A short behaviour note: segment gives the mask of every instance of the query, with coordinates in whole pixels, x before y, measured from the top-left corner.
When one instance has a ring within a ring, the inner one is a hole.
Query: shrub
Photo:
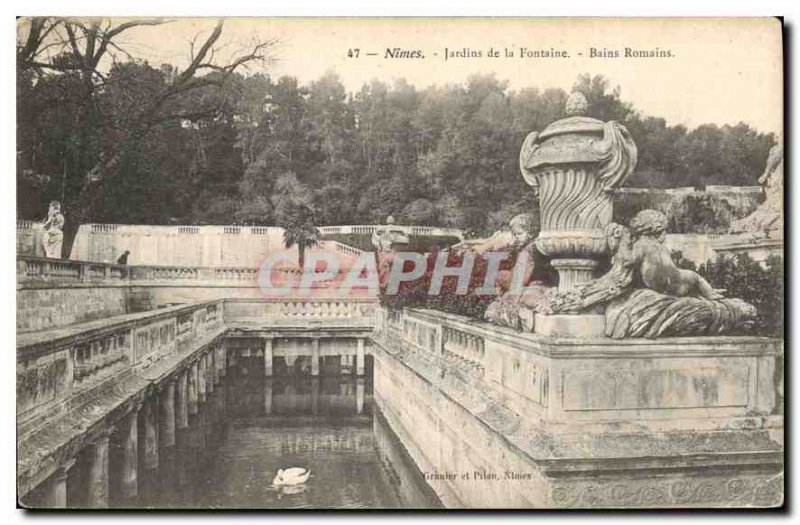
[[[783,316],[784,284],[783,258],[776,256],[768,258],[764,267],[750,258],[746,253],[735,256],[721,256],[715,261],[710,261],[701,265],[698,271],[713,287],[726,289],[725,296],[740,298],[752,304],[757,308],[758,314],[752,334],[776,337],[782,337],[784,328]]]
[[[675,202],[670,208],[668,215],[669,219],[668,231],[675,233],[724,233],[729,229],[734,216],[734,209],[726,200],[706,194],[687,195],[684,199]]]
[[[476,290],[481,287],[485,279],[488,261],[480,255],[476,256],[471,277],[466,294],[460,295],[456,293],[457,279],[453,277],[444,277],[440,293],[433,295],[428,294],[439,250],[434,250],[426,256],[426,270],[422,277],[413,281],[401,283],[397,294],[389,295],[381,288],[381,304],[391,309],[408,308],[427,308],[465,316],[473,318],[482,318],[487,307],[498,296],[477,294]],[[460,266],[463,261],[463,252],[447,251],[447,266]],[[511,256],[500,264],[500,271],[511,271],[516,261],[516,252],[510,252]],[[409,271],[411,267],[411,263],[407,261],[404,270]],[[385,283],[383,277],[380,282]]]

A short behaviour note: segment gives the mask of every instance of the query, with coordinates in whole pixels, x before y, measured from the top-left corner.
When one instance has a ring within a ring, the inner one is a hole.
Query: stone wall
[[[171,265],[178,266],[255,267],[269,252],[282,248],[282,229],[270,227],[210,226],[172,226],[105,224],[85,224],[80,226],[69,258],[76,260],[114,262],[125,249],[130,250],[128,265]]]
[[[129,288],[124,286],[72,286],[68,287],[35,288],[17,290],[17,332],[28,332],[48,329],[120,315],[134,311],[129,304]]]

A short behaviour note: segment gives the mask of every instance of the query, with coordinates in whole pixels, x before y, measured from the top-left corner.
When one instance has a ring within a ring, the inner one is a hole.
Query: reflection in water
[[[428,508],[440,505],[371,401],[371,383],[348,376],[263,378],[256,372],[264,366],[254,360],[251,367],[241,362],[228,370],[228,374],[196,415],[191,417],[189,428],[178,431],[176,446],[162,451],[158,471],[140,471],[139,506],[217,508]],[[278,468],[303,467],[311,470],[311,478],[302,485],[273,488],[272,483]]]

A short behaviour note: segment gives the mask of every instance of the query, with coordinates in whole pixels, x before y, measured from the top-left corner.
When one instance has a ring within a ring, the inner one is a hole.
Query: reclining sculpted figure
[[[703,277],[692,271],[678,268],[672,260],[669,251],[664,244],[667,221],[663,214],[654,210],[644,210],[635,216],[630,225],[630,230],[618,224],[610,224],[606,230],[607,241],[612,255],[612,267],[606,274],[578,288],[564,292],[550,292],[549,313],[576,313],[593,312],[605,305],[606,335],[613,338],[676,336],[715,334],[747,329],[754,323],[756,311],[752,305],[740,299],[724,298],[722,290],[714,289]]]

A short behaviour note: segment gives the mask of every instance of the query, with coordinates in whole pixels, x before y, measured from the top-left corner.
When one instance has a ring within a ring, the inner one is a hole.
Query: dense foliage
[[[446,253],[435,250],[427,255],[427,263],[426,270],[422,277],[412,281],[400,283],[397,294],[386,294],[383,285],[381,289],[381,304],[391,309],[410,308],[428,308],[474,318],[482,318],[487,307],[497,296],[487,295],[480,295],[475,291],[484,284],[487,268],[487,260],[478,255],[475,260],[471,277],[466,294],[456,294],[457,279],[453,277],[445,277],[442,282],[442,287],[440,293],[431,295],[429,292],[436,261],[439,253]],[[451,251],[447,252],[447,266],[459,266],[463,264],[463,253]],[[511,270],[513,261],[510,259],[501,263],[500,270]],[[404,271],[411,271],[411,263],[407,262]],[[382,285],[386,283],[386,276],[381,276]]]
[[[513,215],[534,208],[533,196],[520,177],[517,163],[519,147],[528,132],[541,129],[562,116],[567,93],[561,89],[509,89],[506,82],[493,76],[472,76],[465,84],[417,88],[400,79],[391,85],[375,80],[350,94],[332,71],[308,85],[299,85],[296,78],[230,73],[218,82],[206,82],[153,106],[152,100],[179,81],[183,73],[170,66],[157,67],[131,58],[117,61],[88,91],[79,72],[20,69],[17,77],[18,99],[18,217],[40,220],[49,199],[62,200],[68,225],[80,222],[274,224],[285,222],[279,203],[285,180],[296,181],[317,225],[376,223],[391,213],[402,224],[433,224],[463,228],[473,234],[485,234],[505,225]],[[629,128],[639,147],[639,166],[626,185],[644,187],[703,186],[707,184],[755,185],[774,137],[756,131],[743,123],[733,126],[702,125],[692,130],[638,113],[603,77],[582,75],[573,86],[587,95],[593,117],[620,120]]]
[[[385,288],[388,275],[382,273],[380,301],[382,305],[391,309],[410,308],[427,308],[474,318],[483,318],[486,307],[499,296],[478,293],[485,282],[489,261],[481,255],[476,255],[469,283],[465,294],[457,293],[458,278],[450,276],[443,278],[441,291],[437,294],[428,294],[439,253],[447,253],[446,267],[463,266],[464,256],[463,252],[453,251],[441,252],[435,249],[427,255],[426,269],[423,275],[416,280],[400,283],[397,294],[387,294]],[[519,252],[513,246],[505,250],[508,255],[507,259],[500,262],[498,275],[495,283],[499,292],[504,292],[509,288]],[[532,280],[554,284],[557,278],[555,271],[543,257],[534,255],[532,275],[521,283],[526,287]],[[413,265],[406,261],[404,271],[411,271]]]
[[[746,254],[734,256],[724,256],[701,265],[697,271],[714,287],[725,289],[725,296],[740,298],[754,305],[758,312],[756,323],[751,334],[782,337],[784,329],[784,262],[780,256],[772,256],[767,259],[765,267],[754,261]]]

